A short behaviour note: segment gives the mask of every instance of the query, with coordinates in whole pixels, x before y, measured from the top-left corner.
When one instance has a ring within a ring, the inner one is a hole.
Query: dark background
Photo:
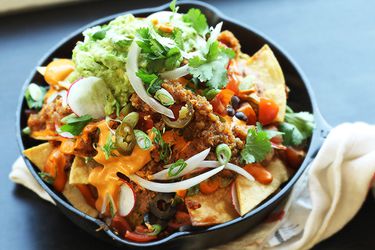
[[[375,0],[338,0],[334,1],[318,0],[256,0],[248,1],[218,0],[209,2],[229,16],[262,31],[287,51],[303,69],[311,82],[323,115],[332,126],[345,122],[362,121],[375,124],[374,97],[375,91]],[[55,43],[81,26],[103,16],[131,9],[149,6],[156,6],[165,1],[108,1],[86,2],[79,4],[8,15],[0,18],[0,135],[1,166],[0,171],[0,202],[2,214],[0,232],[0,249],[34,249],[38,250],[51,249],[107,249],[111,247],[91,237],[70,222],[52,205],[42,200],[23,187],[14,185],[7,177],[12,163],[19,154],[15,137],[15,114],[17,101],[22,84],[38,61]],[[318,245],[315,249],[374,249],[375,245],[374,229],[375,225],[374,199],[369,196],[364,206],[356,217],[338,234]]]

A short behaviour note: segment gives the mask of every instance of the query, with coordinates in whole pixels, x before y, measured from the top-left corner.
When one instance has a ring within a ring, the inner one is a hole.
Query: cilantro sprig
[[[285,117],[285,121],[279,125],[279,130],[284,133],[283,138],[283,144],[289,146],[296,146],[300,145],[308,138],[312,135],[314,128],[314,119],[313,115],[307,112],[301,112],[295,113],[292,109],[288,107],[286,113]]]
[[[245,145],[240,154],[243,161],[247,164],[257,162],[264,160],[266,156],[271,150],[272,149],[270,140],[268,135],[267,132],[266,132],[262,130],[258,130],[254,128],[250,128],[248,131]]]
[[[75,136],[79,135],[82,131],[85,126],[92,120],[92,117],[90,115],[86,115],[79,117],[75,116],[77,115],[71,114],[73,115],[69,115],[63,118],[61,121],[61,122],[65,124],[59,128],[63,132],[68,132]]]
[[[116,149],[116,147],[114,143],[112,138],[112,134],[109,134],[106,140],[106,142],[104,146],[102,146],[102,149],[105,155],[106,160],[107,160],[111,157],[109,156],[115,156],[112,153],[112,151]]]
[[[204,55],[204,59],[199,56],[196,56],[189,60],[190,72],[193,76],[193,77],[198,79],[202,82],[206,82],[206,86],[212,89],[220,89],[226,86],[228,81],[227,72],[227,67],[229,59],[233,58],[235,54],[233,50],[223,46],[219,46],[219,41],[215,41],[208,45],[208,52]]]
[[[146,92],[153,95],[160,89],[161,89],[161,85],[162,81],[158,76],[158,75],[151,73],[147,73],[144,69],[140,69],[136,74],[142,81],[143,83],[147,85],[147,87]]]
[[[189,23],[197,32],[197,33],[201,35],[205,35],[207,33],[208,29],[207,19],[206,18],[204,14],[202,14],[200,10],[195,8],[191,8],[187,13],[183,15],[183,20],[185,23]]]
[[[38,109],[42,108],[43,102],[44,97],[47,91],[48,90],[44,87],[39,86],[33,83],[29,85],[25,92],[25,96],[26,102],[29,108],[32,109]]]

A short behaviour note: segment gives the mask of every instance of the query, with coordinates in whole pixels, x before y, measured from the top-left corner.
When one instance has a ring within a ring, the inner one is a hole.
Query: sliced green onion
[[[135,112],[130,112],[132,113],[127,114],[122,121],[123,122],[127,123],[127,124],[133,128],[137,125],[139,118],[139,113]]]
[[[162,89],[157,90],[154,96],[158,101],[165,106],[169,106],[175,103],[173,96],[166,90],[164,88],[160,88]]]
[[[31,132],[30,128],[28,127],[24,127],[26,128],[22,129],[22,133],[25,135],[29,135]]]
[[[183,171],[183,170],[187,165],[187,164],[183,159],[179,159],[169,167],[168,172],[168,176],[172,177],[175,176],[176,176]]]
[[[158,235],[162,230],[162,229],[161,225],[157,224],[153,224],[153,225],[147,223],[146,225],[148,228],[149,229],[153,231],[149,233],[147,233],[147,235],[154,236]]]
[[[39,172],[38,174],[41,178],[42,180],[51,185],[53,185],[54,181],[54,179],[49,173],[45,172]]]
[[[134,130],[134,132],[138,146],[142,149],[144,150],[148,150],[151,147],[152,143],[151,139],[149,138],[147,134],[140,130]]]
[[[218,145],[216,148],[216,152],[217,160],[218,160],[220,164],[226,165],[229,161],[232,155],[231,149],[230,149],[228,145],[223,143],[223,144]]]

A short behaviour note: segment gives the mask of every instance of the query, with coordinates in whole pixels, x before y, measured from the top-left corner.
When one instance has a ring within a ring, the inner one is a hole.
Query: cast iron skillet
[[[102,221],[88,216],[71,206],[63,196],[57,193],[38,176],[38,170],[29,160],[24,157],[27,166],[36,180],[49,194],[63,213],[76,224],[91,234],[125,248],[138,248],[142,247],[161,248],[199,249],[227,242],[241,235],[258,224],[272,211],[286,199],[293,186],[305,170],[308,164],[315,156],[330,128],[322,117],[318,109],[315,98],[308,81],[302,72],[289,56],[269,39],[259,32],[226,16],[210,5],[202,2],[192,1],[183,1],[179,2],[181,14],[192,8],[199,8],[206,16],[208,21],[211,26],[223,21],[223,30],[227,29],[234,33],[241,43],[243,51],[251,55],[265,44],[270,45],[278,60],[284,73],[286,81],[291,91],[287,102],[295,111],[308,111],[314,114],[316,125],[312,138],[309,143],[309,147],[306,158],[300,168],[288,182],[282,186],[281,190],[244,216],[220,225],[203,228],[192,228],[174,233],[167,237],[154,242],[144,243],[137,243],[125,240],[121,238],[108,229]],[[54,58],[70,58],[76,42],[83,39],[81,34],[86,28],[101,24],[107,23],[118,16],[130,13],[140,17],[144,17],[155,12],[169,9],[168,4],[155,8],[143,9],[117,14],[103,18],[79,29],[63,40],[47,53],[38,65],[46,65]],[[40,141],[35,141],[27,136],[23,136],[21,131],[26,125],[27,118],[25,114],[26,104],[24,97],[24,91],[31,82],[38,83],[44,83],[43,77],[34,69],[24,85],[20,95],[17,116],[17,136],[20,150],[40,144]],[[100,226],[103,230],[96,231]]]

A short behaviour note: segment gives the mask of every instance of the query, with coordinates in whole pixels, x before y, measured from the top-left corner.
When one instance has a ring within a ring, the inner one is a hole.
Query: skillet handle
[[[328,124],[319,111],[315,112],[315,123],[316,125],[315,132],[318,133],[318,137],[317,135],[312,142],[311,146],[312,150],[311,160],[315,158],[315,157],[319,151],[323,143],[327,137],[330,132],[332,128],[332,126]]]

